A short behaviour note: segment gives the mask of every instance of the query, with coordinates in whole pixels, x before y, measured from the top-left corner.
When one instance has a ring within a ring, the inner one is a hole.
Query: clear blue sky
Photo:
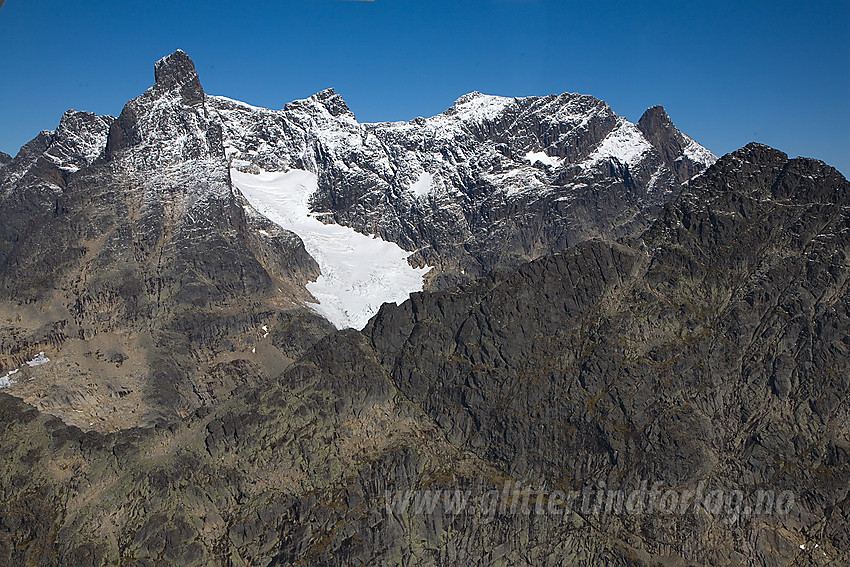
[[[474,90],[511,97],[577,91],[605,99],[617,113],[635,122],[650,105],[662,104],[679,127],[718,155],[755,140],[795,155],[817,157],[850,175],[850,2],[639,2],[502,0],[445,2],[437,0],[311,0],[249,3],[212,1],[76,2],[7,0],[0,9],[0,150],[13,154],[42,129],[53,129],[66,108],[118,115],[124,103],[153,84],[153,62],[180,47],[194,59],[205,90],[273,109],[333,85],[361,121],[399,120],[440,113],[461,94]]]

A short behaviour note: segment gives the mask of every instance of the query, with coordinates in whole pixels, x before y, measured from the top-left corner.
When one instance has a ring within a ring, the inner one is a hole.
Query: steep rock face
[[[850,471],[850,343],[850,293],[847,268],[850,251],[850,185],[837,171],[813,160],[793,159],[764,146],[752,145],[722,158],[667,207],[646,234],[617,242],[593,241],[457,289],[417,294],[400,306],[385,306],[362,334],[349,330],[326,336],[276,380],[167,426],[99,435],[63,425],[0,392],[0,486],[6,496],[0,501],[0,555],[9,563],[75,564],[284,565],[688,565],[808,566],[847,563]],[[688,512],[588,513],[576,505],[572,514],[485,512],[478,499],[459,513],[416,510],[416,501],[394,500],[409,490],[469,488],[472,498],[501,490],[506,480],[531,490],[634,489],[643,481],[678,490],[739,490],[749,499],[761,488],[795,495],[788,513],[761,514],[703,504]]]
[[[192,106],[201,105],[206,98],[193,62],[183,50],[178,50],[157,62],[154,69],[156,87],[165,91],[178,90],[185,104]]]
[[[221,158],[223,154],[219,126],[208,118],[204,104],[205,94],[192,62],[184,52],[178,51],[155,63],[155,84],[141,96],[127,103],[115,123],[111,126],[105,156],[111,160],[122,150],[133,148],[136,160],[143,160],[138,165],[150,167],[157,165],[166,166],[193,160]]]
[[[668,167],[676,176],[681,183],[686,181],[713,163],[716,159],[711,153],[676,128],[663,107],[657,105],[648,109],[641,117],[637,124],[638,128],[656,149]]]
[[[38,297],[44,282],[51,281],[74,254],[71,250],[74,244],[59,233],[45,229],[58,212],[60,199],[79,170],[92,164],[102,149],[112,117],[102,117],[89,113],[70,110],[65,113],[56,131],[44,131],[22,148],[16,157],[0,170],[0,193],[3,203],[3,221],[0,230],[0,268],[3,280],[3,290],[7,297],[22,295],[31,301]]]
[[[211,105],[221,118],[225,148],[235,168],[272,170],[305,169],[318,175],[319,187],[310,200],[314,211],[330,220],[397,243],[405,249],[417,251],[411,261],[435,266],[428,285],[439,288],[469,281],[489,271],[510,269],[525,261],[560,250],[589,238],[636,234],[645,227],[659,207],[678,192],[684,173],[671,167],[679,155],[662,156],[635,126],[617,115],[603,101],[576,93],[518,99],[471,93],[460,98],[450,109],[437,116],[396,123],[359,124],[340,96],[329,89],[305,100],[289,103],[280,111],[261,109],[221,97],[210,97]],[[709,151],[696,145],[683,150],[699,149],[702,162],[686,161],[695,175],[714,160]]]

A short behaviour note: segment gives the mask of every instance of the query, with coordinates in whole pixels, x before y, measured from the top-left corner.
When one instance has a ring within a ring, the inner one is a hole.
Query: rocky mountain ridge
[[[230,395],[237,388],[269,379],[334,327],[314,309],[317,299],[306,288],[336,266],[318,266],[299,235],[262,216],[233,183],[231,172],[300,171],[315,178],[317,187],[309,196],[310,216],[397,244],[419,270],[431,268],[423,285],[432,290],[470,282],[491,271],[503,271],[590,238],[637,234],[681,187],[680,177],[665,160],[675,159],[698,172],[715,159],[706,150],[661,154],[637,128],[594,97],[569,94],[516,99],[469,93],[441,115],[399,123],[359,124],[340,96],[330,89],[274,112],[206,94],[189,56],[179,50],[155,64],[155,85],[125,106],[118,118],[68,110],[56,130],[42,132],[0,170],[0,310],[4,315],[0,360],[4,372],[13,371],[44,350],[53,363],[35,380],[14,382],[9,390],[70,423],[106,431],[178,416]],[[381,305],[377,295],[357,319],[365,322]],[[365,288],[353,291],[368,298],[376,289],[367,277]],[[251,372],[235,369],[244,362]]]
[[[394,242],[415,253],[411,261],[436,266],[428,286],[437,288],[472,280],[492,270],[506,270],[542,254],[555,252],[587,238],[639,232],[652,219],[652,211],[676,194],[687,177],[672,170],[665,159],[697,174],[717,159],[695,142],[663,157],[636,126],[618,116],[603,102],[587,95],[567,94],[516,99],[469,92],[441,115],[395,123],[359,124],[341,97],[330,88],[305,100],[289,103],[280,111],[260,109],[221,97],[210,97],[210,104],[221,117],[225,148],[234,166],[249,171],[308,170],[318,175],[318,188],[310,200],[314,211],[327,219]],[[668,122],[672,136],[679,132]]]

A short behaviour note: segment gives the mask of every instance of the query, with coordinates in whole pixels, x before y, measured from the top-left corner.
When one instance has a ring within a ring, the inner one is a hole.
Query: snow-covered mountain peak
[[[342,97],[332,88],[328,88],[313,95],[305,99],[296,100],[288,103],[284,106],[284,111],[305,113],[311,115],[328,117],[333,118],[341,118],[350,122],[355,120],[354,115],[349,108]]]
[[[516,102],[514,98],[492,95],[483,94],[477,91],[473,91],[462,96],[456,100],[452,107],[443,113],[443,115],[456,117],[462,120],[469,120],[492,119],[499,115],[509,104]]]
[[[333,116],[340,116],[346,114],[351,115],[352,119],[354,116],[348,106],[345,102],[341,95],[337,94],[334,89],[331,87],[317,93],[309,98],[321,103],[324,108]]]
[[[591,154],[582,165],[591,166],[603,160],[613,159],[622,164],[633,166],[637,164],[645,154],[652,151],[652,146],[645,138],[635,125],[623,118],[619,118],[617,126],[606,137],[602,139]]]
[[[82,167],[92,164],[102,153],[106,144],[109,128],[114,119],[110,116],[100,116],[90,112],[72,110],[68,110],[64,114],[55,132],[54,142],[49,150],[45,154],[55,161],[59,168],[68,171],[75,171]]]
[[[106,158],[112,160],[120,153],[132,150],[133,158],[124,163],[140,170],[155,166],[168,168],[178,162],[185,162],[200,159],[217,159],[225,157],[221,141],[221,127],[218,121],[210,119],[205,101],[206,97],[191,59],[183,52],[179,50],[157,62],[154,67],[155,84],[138,97],[128,102],[110,128],[106,146]]]

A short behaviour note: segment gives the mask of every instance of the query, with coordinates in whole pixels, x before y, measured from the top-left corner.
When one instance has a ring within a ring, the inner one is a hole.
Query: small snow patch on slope
[[[385,302],[401,303],[413,292],[423,290],[423,277],[430,267],[412,268],[405,259],[411,254],[393,243],[359,233],[350,228],[334,224],[323,224],[309,211],[309,197],[317,189],[317,178],[314,173],[295,169],[284,173],[261,172],[258,176],[231,169],[233,183],[256,210],[278,225],[299,235],[303,241],[307,251],[318,263],[322,274],[317,280],[307,285],[307,289],[320,303],[313,308],[339,328],[353,327],[360,330]]]
[[[417,197],[427,196],[430,193],[433,177],[429,172],[422,172],[416,182],[410,187],[410,191]]]
[[[544,152],[536,152],[530,151],[525,155],[525,159],[529,161],[532,165],[537,162],[539,162],[550,167],[556,167],[561,165],[562,159],[557,157],[550,156]]]
[[[15,369],[7,372],[4,376],[0,377],[0,389],[9,387],[18,382],[13,376],[19,372],[19,369]]]
[[[17,378],[14,377],[23,367],[6,372],[8,373],[0,377],[0,389],[7,388],[17,383]],[[50,360],[42,350],[35,358],[29,361],[26,361],[26,365],[30,367],[36,367],[50,362]]]
[[[47,357],[46,358],[44,351],[41,351],[38,356],[37,356],[32,360],[26,362],[27,366],[33,367],[43,365],[51,360]]]

